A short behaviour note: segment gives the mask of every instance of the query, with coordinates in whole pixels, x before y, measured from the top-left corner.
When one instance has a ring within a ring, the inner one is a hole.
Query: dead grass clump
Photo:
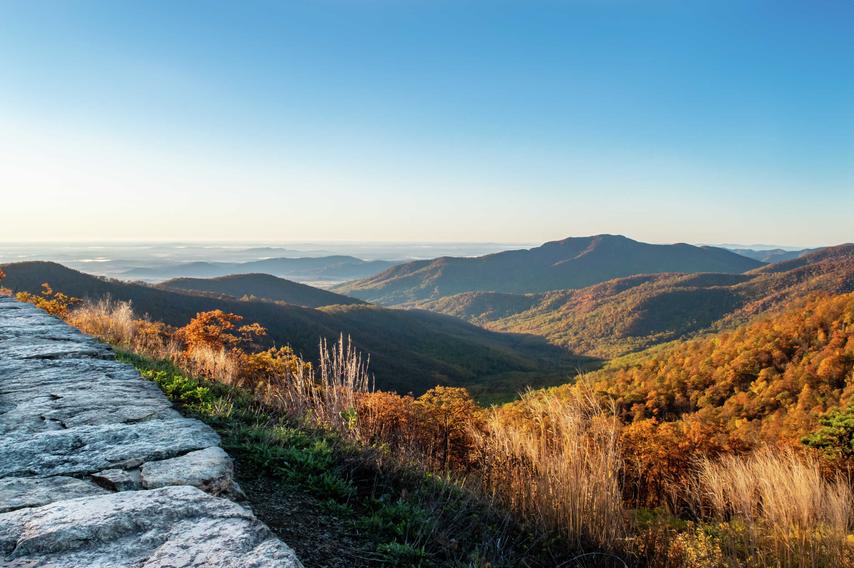
[[[848,549],[846,538],[854,523],[854,497],[849,483],[842,478],[827,479],[822,474],[819,462],[813,457],[798,454],[791,450],[777,450],[766,448],[747,456],[728,455],[715,460],[703,460],[700,465],[697,492],[707,515],[726,523],[730,530],[723,531],[722,544],[727,555],[738,556],[749,550],[752,561],[762,565],[797,566],[843,566]]]
[[[622,462],[619,440],[619,426],[613,413],[603,408],[590,392],[578,387],[570,397],[560,398],[547,393],[527,393],[518,404],[513,419],[507,420],[499,411],[493,411],[487,421],[487,430],[482,447],[484,463],[481,486],[496,500],[529,521],[539,522],[546,531],[556,530],[579,548],[615,549],[626,534],[625,515],[621,494],[619,474]],[[525,417],[519,421],[518,412]]]

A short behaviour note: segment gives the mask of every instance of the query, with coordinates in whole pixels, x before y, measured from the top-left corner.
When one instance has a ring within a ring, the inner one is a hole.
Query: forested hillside
[[[237,274],[207,279],[199,278],[179,278],[160,283],[159,288],[181,290],[193,292],[205,292],[225,295],[236,298],[260,299],[283,302],[294,305],[313,308],[330,305],[340,305],[365,303],[359,300],[303,284],[266,274]]]
[[[699,247],[686,244],[658,245],[643,243],[618,235],[599,235],[590,237],[569,238],[548,243],[533,249],[508,251],[475,258],[442,257],[434,260],[412,262],[393,267],[373,277],[339,286],[336,291],[359,298],[387,305],[404,304],[435,299],[464,292],[479,291],[510,293],[530,293],[584,287],[619,277],[664,272],[710,272],[739,273],[761,266],[760,262],[717,247]]]
[[[624,364],[616,364],[590,375],[595,384],[618,401],[625,417],[631,420],[653,418],[664,421],[680,420],[696,414],[706,422],[724,427],[743,440],[798,440],[816,425],[818,416],[830,408],[848,403],[854,392],[854,295],[850,293],[813,300],[730,331],[671,345],[647,354],[638,354]]]
[[[854,459],[854,430],[851,426],[854,398],[854,292],[799,302],[780,313],[770,314],[732,330],[655,349],[616,361],[603,370],[587,375],[584,381],[603,397],[616,402],[618,413],[628,425],[622,435],[630,460],[631,492],[642,501],[653,495],[667,494],[665,485],[690,474],[692,460],[702,456],[744,451],[765,445],[801,446],[802,441],[823,449],[831,459]],[[568,396],[576,387],[568,384],[551,392]]]
[[[579,290],[563,290],[543,294],[521,295],[486,293],[468,293],[419,304],[423,308],[463,318],[493,330],[541,335],[553,343],[575,352],[604,357],[613,357],[661,343],[685,337],[700,331],[730,327],[766,311],[815,293],[842,293],[854,290],[854,244],[817,250],[796,259],[762,267],[744,274],[655,274],[616,279]]]

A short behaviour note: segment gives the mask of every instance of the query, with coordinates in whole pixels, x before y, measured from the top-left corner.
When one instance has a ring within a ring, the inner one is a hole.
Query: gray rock
[[[98,361],[94,366],[90,360],[29,361],[0,361],[0,434],[66,429],[78,426],[117,423],[131,423],[154,419],[177,418],[181,416],[162,395],[155,384],[141,380],[125,366],[113,361]]]
[[[237,481],[232,481],[226,492],[221,495],[231,500],[240,503],[245,507],[250,508],[251,506],[248,501],[248,497],[239,485]]]
[[[165,460],[145,463],[141,469],[141,481],[144,488],[151,489],[174,485],[189,485],[197,487],[208,493],[218,495],[228,491],[233,481],[233,461],[220,447],[212,447],[192,452],[182,456]]]
[[[81,427],[22,435],[14,434],[7,436],[0,448],[0,477],[17,476],[44,476],[94,473],[105,469],[137,467],[144,462],[168,458],[190,451],[218,445],[219,437],[210,427],[196,420],[183,418],[168,420],[151,420],[134,424],[107,424]]]
[[[108,469],[91,475],[94,481],[100,485],[115,491],[124,491],[137,490],[142,488],[139,470]]]
[[[0,513],[23,508],[41,506],[62,499],[69,499],[86,496],[106,494],[106,490],[89,481],[62,476],[45,478],[22,477],[12,477],[0,479]]]
[[[194,487],[180,486],[147,491],[123,492],[104,496],[65,500],[41,507],[0,514],[0,551],[8,567],[50,566],[54,568],[74,568],[84,566],[115,567],[129,566],[152,567],[268,567],[297,568],[301,565],[294,552],[277,538],[247,510],[228,500],[208,495]]]

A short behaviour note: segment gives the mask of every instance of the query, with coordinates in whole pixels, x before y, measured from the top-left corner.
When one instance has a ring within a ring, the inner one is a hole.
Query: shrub
[[[61,292],[54,291],[49,284],[46,282],[42,284],[42,290],[41,295],[32,294],[28,292],[20,292],[16,294],[16,299],[23,302],[29,302],[51,314],[57,317],[64,318],[68,315],[71,306],[80,302],[80,299],[68,296]]]
[[[846,409],[834,408],[819,419],[820,427],[802,440],[806,445],[823,450],[831,459],[854,459],[854,405],[849,405]]]

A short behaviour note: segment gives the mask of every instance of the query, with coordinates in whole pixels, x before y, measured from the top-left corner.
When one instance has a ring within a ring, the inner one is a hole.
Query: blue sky
[[[668,2],[611,0],[490,2],[394,0],[278,2],[0,2],[0,206],[14,212],[0,222],[0,240],[357,240],[533,242],[609,231],[655,242],[769,242],[792,245],[832,244],[854,239],[854,0]]]

